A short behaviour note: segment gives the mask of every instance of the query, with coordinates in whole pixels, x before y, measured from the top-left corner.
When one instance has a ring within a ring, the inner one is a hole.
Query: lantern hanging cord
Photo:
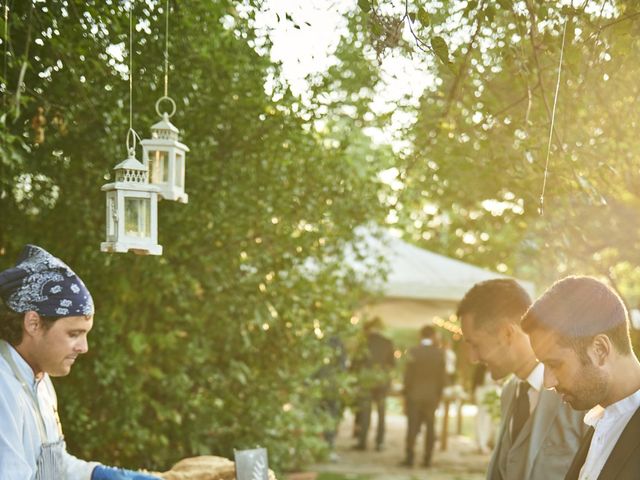
[[[133,0],[130,0],[129,5],[129,41],[130,39],[129,58],[130,62],[129,69],[129,123],[130,121],[129,130],[132,131],[133,129],[133,104],[132,100],[133,88],[133,25],[132,16],[133,4]]]
[[[3,96],[3,111],[6,113],[3,117],[3,125],[6,125],[7,100],[8,86],[8,79],[7,75],[8,65],[8,36],[9,0],[5,0],[4,5],[4,34],[3,38],[4,52],[3,79],[2,79],[4,86],[2,94]],[[6,135],[3,135],[3,142],[6,146]]]
[[[169,39],[169,0],[166,0],[166,8],[165,31],[165,40],[164,63],[164,96],[168,98],[168,81],[169,59],[168,47]]]
[[[541,190],[539,212],[541,216],[544,214],[544,199],[548,174],[548,170],[550,158],[550,152],[554,129],[557,103],[559,94],[560,83],[566,35],[567,25],[569,23],[569,19],[567,18],[564,25],[558,70],[556,87],[555,92],[550,126],[547,151],[543,179],[542,192]]]
[[[141,142],[142,140],[135,130],[133,128],[129,128],[126,139],[127,152],[128,152],[130,158],[135,158],[135,150],[137,146],[137,140]]]

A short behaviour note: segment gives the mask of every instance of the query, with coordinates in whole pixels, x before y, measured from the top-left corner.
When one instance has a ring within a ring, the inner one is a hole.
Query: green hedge
[[[233,448],[266,446],[275,469],[291,468],[321,456],[325,448],[321,433],[330,421],[319,407],[328,387],[343,393],[349,379],[332,380],[314,375],[324,365],[333,361],[327,338],[352,336],[351,313],[362,297],[361,288],[339,255],[355,226],[383,218],[376,173],[389,165],[389,152],[373,149],[353,119],[326,114],[324,131],[314,128],[318,113],[302,104],[278,78],[279,67],[268,58],[269,42],[256,54],[256,37],[251,25],[257,5],[250,1],[239,13],[233,1],[205,2],[194,0],[172,4],[170,93],[179,106],[174,120],[191,151],[187,158],[188,205],[162,201],[159,206],[159,239],[166,253],[161,258],[99,253],[104,233],[104,195],[99,188],[112,177],[111,168],[126,156],[124,142],[128,124],[128,15],[119,2],[13,2],[9,25],[12,53],[8,58],[8,93],[2,97],[9,107],[2,132],[0,175],[0,268],[9,267],[24,243],[37,243],[67,261],[83,278],[95,296],[97,311],[88,354],[78,362],[70,376],[55,380],[69,450],[80,457],[125,466],[165,469],[182,457],[203,454],[232,455]],[[154,103],[162,94],[164,2],[135,2],[134,85],[134,126],[144,138],[155,119]],[[314,89],[312,103],[341,87],[337,72],[325,89]],[[48,124],[35,132],[30,121],[41,106]],[[24,60],[26,64],[25,87],[18,99],[14,87]],[[123,45],[124,61],[105,53],[109,45]],[[340,55],[354,55],[353,63],[364,62],[346,45]],[[274,76],[273,92],[265,93],[266,78]],[[305,266],[311,258],[319,266],[312,274]],[[367,98],[351,99],[362,108]],[[36,133],[44,135],[44,142],[36,143]],[[351,83],[350,89],[369,88]]]

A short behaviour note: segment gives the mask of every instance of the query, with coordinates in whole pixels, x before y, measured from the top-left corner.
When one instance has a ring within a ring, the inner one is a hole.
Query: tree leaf
[[[466,16],[472,11],[476,9],[478,5],[478,1],[476,0],[468,0],[467,5],[463,13]]]
[[[358,0],[358,5],[362,11],[367,12],[369,12],[371,9],[371,4],[369,0]]]
[[[429,14],[426,11],[423,7],[420,7],[417,14],[417,18],[423,27],[428,27],[431,23]]]
[[[382,35],[383,31],[383,29],[381,25],[377,22],[373,22],[371,26],[372,31],[375,35],[379,36]]]
[[[444,64],[450,64],[449,55],[449,51],[448,46],[445,40],[441,36],[437,36],[432,38],[430,43],[432,48],[434,52],[438,57]]]

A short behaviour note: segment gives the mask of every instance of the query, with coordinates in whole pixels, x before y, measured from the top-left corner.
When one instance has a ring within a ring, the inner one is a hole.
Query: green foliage
[[[164,201],[159,204],[159,239],[166,253],[161,257],[101,254],[98,249],[104,233],[104,195],[99,188],[111,177],[111,168],[124,158],[128,113],[129,19],[124,4],[109,2],[12,2],[7,79],[2,77],[4,105],[14,105],[20,69],[28,62],[19,104],[4,112],[0,190],[2,268],[9,266],[25,242],[40,244],[65,260],[81,275],[94,294],[97,311],[90,352],[68,377],[56,380],[68,447],[76,456],[124,466],[163,469],[182,457],[201,454],[232,455],[232,448],[267,446],[271,464],[281,470],[316,459],[326,449],[321,434],[329,420],[318,409],[328,381],[313,375],[334,356],[325,339],[353,334],[348,319],[362,295],[360,284],[342,261],[342,245],[352,239],[354,226],[383,219],[376,173],[389,165],[389,151],[373,149],[361,131],[364,125],[330,105],[323,116],[312,108],[329,92],[342,95],[341,106],[364,110],[366,101],[351,100],[350,92],[369,89],[377,80],[370,69],[365,80],[340,79],[338,70],[316,80],[307,108],[278,79],[278,68],[268,57],[269,40],[257,38],[251,22],[259,2],[238,6],[231,0],[218,2],[185,1],[172,4],[169,92],[179,106],[174,120],[191,151],[187,159],[188,206]],[[135,2],[133,125],[143,137],[155,119],[154,103],[163,94],[164,2]],[[40,106],[47,124],[35,120]],[[343,47],[342,53],[348,59],[356,50]],[[323,119],[326,128],[318,130],[315,121]],[[312,273],[306,266],[311,259],[317,267]],[[269,77],[274,92],[264,92]],[[340,388],[348,387],[348,379],[340,379]]]
[[[431,68],[437,80],[426,90],[414,112],[417,120],[403,135],[413,143],[398,160],[403,190],[392,207],[400,220],[398,227],[410,232],[414,240],[425,247],[490,268],[536,280],[542,286],[568,273],[588,273],[607,278],[633,305],[640,295],[632,266],[640,263],[639,176],[636,159],[640,153],[638,130],[640,118],[637,110],[640,18],[637,1],[590,0],[569,5],[564,2],[456,1],[436,3],[409,2],[408,12],[423,8],[430,14],[429,32],[414,32],[444,60],[450,57],[452,64],[434,63]],[[546,173],[548,141],[564,30],[566,34],[554,128]],[[545,180],[544,205],[540,200]],[[400,2],[387,1],[398,9]]]
[[[490,415],[494,422],[499,422],[501,416],[500,403],[500,395],[496,389],[487,392],[482,399],[482,403],[486,406]]]

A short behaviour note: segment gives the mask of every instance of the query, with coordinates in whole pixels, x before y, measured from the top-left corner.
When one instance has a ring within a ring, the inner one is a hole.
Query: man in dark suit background
[[[424,449],[423,466],[430,467],[435,440],[435,412],[441,399],[445,381],[445,361],[444,352],[435,343],[435,329],[431,326],[426,326],[421,329],[421,343],[410,350],[407,356],[407,361],[404,378],[404,390],[405,406],[408,424],[406,439],[406,455],[402,465],[412,467],[414,462],[414,449],[416,438],[421,429],[422,424],[426,423],[426,431]]]
[[[637,480],[640,476],[640,363],[632,349],[629,333],[629,318],[624,303],[616,293],[602,282],[590,277],[568,277],[557,282],[532,305],[523,318],[522,327],[528,334],[537,357],[545,366],[545,387],[555,389],[575,410],[590,409],[583,419],[589,428],[565,476],[565,480]]]
[[[366,353],[357,366],[365,380],[358,404],[356,415],[356,435],[358,440],[355,449],[360,450],[366,450],[367,438],[371,420],[372,407],[375,403],[377,414],[376,450],[381,451],[384,445],[385,429],[386,399],[390,388],[391,373],[395,365],[394,348],[392,341],[383,335],[380,331],[383,327],[382,318],[375,317],[363,325],[367,344]]]

